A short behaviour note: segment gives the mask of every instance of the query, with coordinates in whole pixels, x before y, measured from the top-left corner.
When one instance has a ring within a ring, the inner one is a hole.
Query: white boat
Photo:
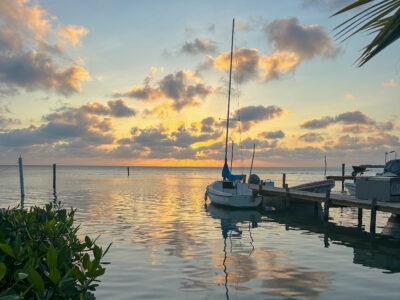
[[[349,195],[354,196],[355,196],[356,192],[356,183],[354,182],[345,182],[344,185],[347,190]]]
[[[224,165],[222,171],[222,180],[219,180],[207,186],[206,193],[206,197],[208,197],[213,204],[236,208],[255,208],[261,205],[262,200],[262,196],[252,191],[244,181],[244,175],[232,175],[227,163],[228,141],[229,131],[230,109],[231,82],[232,74],[233,43],[234,33],[234,20],[233,18],[232,29],[232,36],[230,60],[229,84],[228,93],[228,100],[226,126],[225,153]]]

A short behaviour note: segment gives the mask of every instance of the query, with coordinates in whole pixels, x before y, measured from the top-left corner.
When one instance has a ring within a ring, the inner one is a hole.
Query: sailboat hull
[[[235,183],[227,181],[217,181],[207,186],[207,195],[211,202],[216,205],[220,205],[228,207],[237,208],[256,208],[260,206],[262,201],[262,196],[253,194],[253,191],[248,188],[247,184],[239,182]]]

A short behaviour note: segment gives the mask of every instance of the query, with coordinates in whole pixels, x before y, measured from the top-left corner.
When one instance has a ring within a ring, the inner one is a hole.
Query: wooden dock
[[[371,210],[371,214],[370,231],[375,233],[376,212],[379,211],[396,214],[400,214],[400,202],[388,202],[376,201],[376,199],[372,199],[368,200],[358,199],[353,196],[348,195],[331,193],[329,191],[325,194],[301,191],[288,188],[268,187],[263,185],[251,184],[248,187],[265,197],[273,197],[281,199],[284,206],[288,206],[287,201],[307,201],[311,203],[324,203],[324,216],[326,220],[329,218],[329,207],[333,206],[358,208],[358,216],[359,222],[362,218],[362,210],[365,209]]]

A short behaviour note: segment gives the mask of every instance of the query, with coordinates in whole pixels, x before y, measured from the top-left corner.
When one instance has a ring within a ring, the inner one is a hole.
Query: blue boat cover
[[[231,174],[228,165],[226,161],[222,170],[222,176],[225,180],[227,178],[228,180],[233,181],[239,181],[243,179],[243,175],[235,175]]]

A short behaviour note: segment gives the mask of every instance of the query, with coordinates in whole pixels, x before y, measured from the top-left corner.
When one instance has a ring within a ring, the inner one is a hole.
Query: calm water
[[[93,237],[100,235],[99,244],[105,248],[112,241],[112,246],[105,260],[112,263],[108,266],[95,295],[100,299],[350,299],[400,299],[400,244],[399,221],[385,213],[377,213],[377,230],[378,235],[374,240],[369,233],[369,212],[364,210],[363,228],[357,228],[357,209],[330,208],[331,220],[326,224],[308,208],[294,207],[288,212],[232,211],[204,204],[205,186],[219,177],[219,170],[195,168],[131,168],[129,178],[125,167],[59,167],[57,171],[57,197],[65,206],[77,208],[77,224],[81,224],[80,235],[88,234]],[[25,182],[25,206],[40,205],[52,201],[52,167],[28,167],[24,168]],[[254,169],[262,179],[270,179],[281,185],[282,173],[286,173],[289,186],[323,178],[323,170],[319,169]],[[9,168],[0,167],[0,196],[2,208],[19,204],[19,182],[17,166]],[[328,175],[340,175],[340,169],[328,170]],[[340,191],[340,183],[337,183],[336,191]]]

